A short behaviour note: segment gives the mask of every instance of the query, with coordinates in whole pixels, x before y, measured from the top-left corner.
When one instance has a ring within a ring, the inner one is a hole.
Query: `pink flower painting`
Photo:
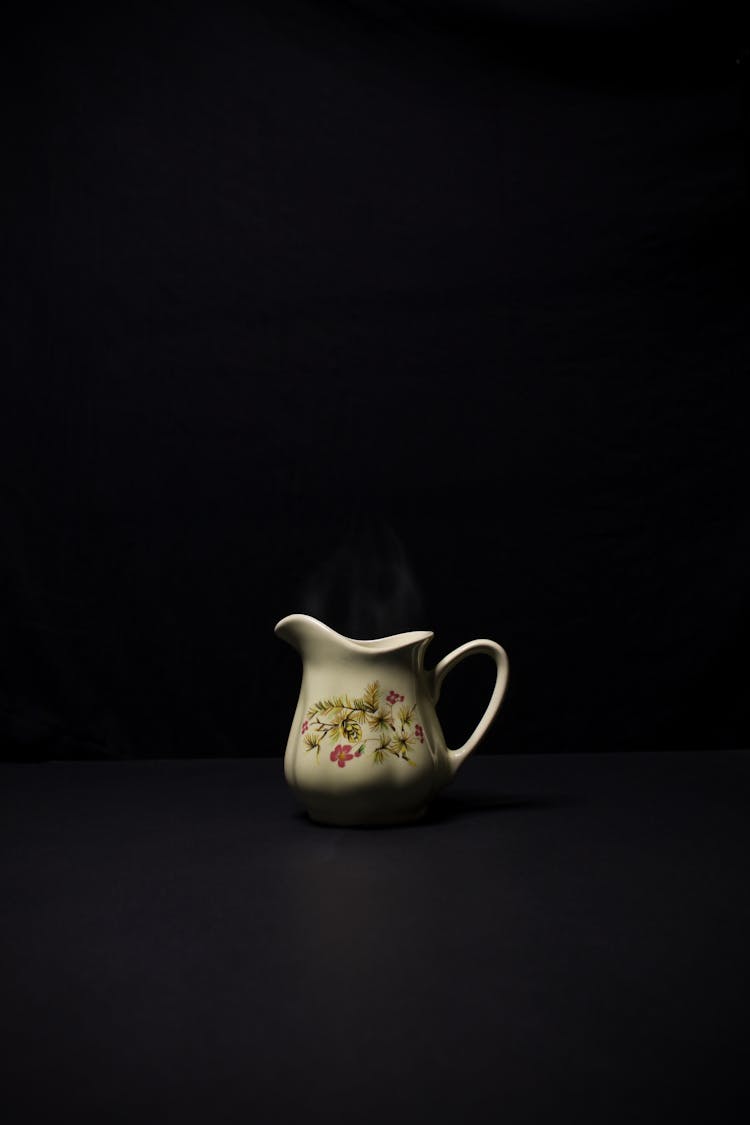
[[[336,761],[340,768],[344,768],[347,761],[353,760],[354,756],[351,745],[343,745],[339,744],[331,751],[330,756],[331,761]]]

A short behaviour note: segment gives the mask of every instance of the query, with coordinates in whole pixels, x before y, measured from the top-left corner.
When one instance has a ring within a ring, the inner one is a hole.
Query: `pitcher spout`
[[[303,656],[310,651],[313,645],[326,641],[330,643],[331,638],[337,636],[332,630],[308,614],[291,614],[280,620],[276,625],[274,631],[277,636],[288,643]]]

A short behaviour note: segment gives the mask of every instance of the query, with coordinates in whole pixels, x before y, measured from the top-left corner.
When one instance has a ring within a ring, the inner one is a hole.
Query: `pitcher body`
[[[315,822],[341,825],[371,825],[400,823],[421,818],[434,795],[450,778],[467,751],[448,751],[435,707],[443,675],[455,661],[455,653],[432,672],[424,668],[425,652],[434,634],[427,632],[406,633],[367,642],[344,637],[306,615],[294,615],[279,622],[275,631],[301,651],[303,672],[299,698],[285,753],[284,766],[286,780]],[[508,670],[505,658],[502,691]],[[494,642],[472,642],[472,645],[494,645]]]

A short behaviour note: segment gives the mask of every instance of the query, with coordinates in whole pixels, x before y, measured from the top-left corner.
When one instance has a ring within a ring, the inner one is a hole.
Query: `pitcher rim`
[[[344,645],[371,652],[384,651],[392,651],[434,639],[434,632],[427,630],[413,630],[384,636],[376,638],[355,638],[347,636],[338,632],[328,625],[309,614],[303,613],[294,613],[286,616],[276,623],[275,633],[283,626],[293,620],[305,620],[324,630]]]

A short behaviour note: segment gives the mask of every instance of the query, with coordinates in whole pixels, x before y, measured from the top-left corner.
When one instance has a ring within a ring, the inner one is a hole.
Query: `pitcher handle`
[[[469,656],[475,654],[487,654],[494,660],[496,665],[496,680],[490,701],[480,721],[466,742],[456,750],[448,750],[448,759],[452,776],[462,763],[473,751],[487,732],[495,718],[503,699],[507,685],[509,670],[508,656],[502,646],[491,640],[480,639],[468,642],[445,656],[436,666],[434,670],[433,699],[437,703],[444,678],[455,666]]]

